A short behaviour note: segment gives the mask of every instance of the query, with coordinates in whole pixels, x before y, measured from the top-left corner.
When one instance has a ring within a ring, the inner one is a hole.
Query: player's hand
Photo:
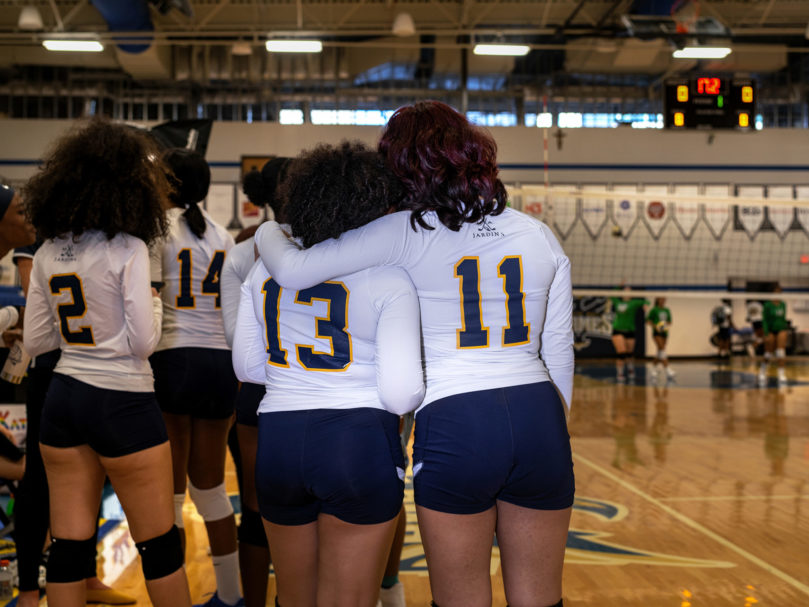
[[[22,340],[23,336],[22,328],[14,328],[6,330],[2,333],[2,337],[5,348],[11,348],[16,341]]]

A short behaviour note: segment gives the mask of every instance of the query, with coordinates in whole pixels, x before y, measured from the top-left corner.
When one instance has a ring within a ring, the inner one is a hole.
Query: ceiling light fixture
[[[527,45],[505,44],[476,44],[473,49],[473,53],[476,55],[501,56],[525,56],[530,51],[530,47]]]
[[[732,49],[725,47],[686,46],[685,48],[673,51],[673,57],[679,59],[723,59],[731,53]]]
[[[402,12],[396,15],[392,25],[392,33],[398,37],[408,37],[413,35],[416,33],[416,29],[414,21],[410,13]]]
[[[322,43],[318,40],[310,40],[299,39],[295,40],[267,40],[265,45],[267,52],[294,53],[318,53],[322,52]]]
[[[67,39],[46,39],[41,43],[45,48],[50,51],[79,52],[100,52],[104,50],[104,46],[99,42],[95,40]]]
[[[34,31],[43,29],[44,27],[41,15],[37,7],[32,5],[26,5],[21,10],[18,20],[18,26],[21,30]]]

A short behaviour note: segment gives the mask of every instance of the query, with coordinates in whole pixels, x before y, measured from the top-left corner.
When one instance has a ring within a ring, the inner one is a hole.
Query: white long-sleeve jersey
[[[35,254],[26,306],[24,326],[24,346],[32,357],[61,347],[62,353],[55,371],[100,388],[138,392],[153,391],[153,374],[147,358],[155,348],[161,336],[162,307],[160,299],[151,295],[148,249],[142,240],[121,233],[109,241],[102,232],[92,231],[81,235],[75,242],[72,236],[45,241]]]
[[[228,346],[232,347],[239,305],[241,286],[255,263],[256,259],[254,239],[249,239],[235,245],[229,252],[222,269],[220,281],[221,310],[224,326],[225,338]]]
[[[266,393],[258,409],[259,413],[329,408],[342,409],[365,407],[384,409],[400,415],[413,410],[421,403],[424,393],[420,346],[418,298],[414,287],[405,272],[397,268],[377,268],[352,274],[299,291],[284,289],[271,279],[262,263],[257,261],[242,286],[233,345],[233,364],[237,377],[242,381],[266,385]]]
[[[180,208],[174,208],[169,211],[170,227],[168,236],[154,245],[151,250],[151,277],[153,283],[162,283],[161,293],[164,309],[162,337],[156,350],[189,347],[217,349],[228,349],[221,312],[220,283],[221,270],[234,243],[231,235],[202,209],[207,226],[202,238],[197,238],[190,230]]]
[[[456,233],[444,227],[433,212],[423,217],[434,230],[411,229],[409,212],[394,213],[305,250],[299,250],[285,238],[274,221],[263,224],[254,236],[263,263],[280,285],[298,290],[332,277],[376,265],[399,265],[407,271],[417,289],[420,302],[427,386],[424,404],[453,394],[552,380],[569,408],[571,400],[574,364],[572,321],[572,296],[569,261],[550,229],[543,222],[508,208],[503,213],[476,224],[465,223]]]

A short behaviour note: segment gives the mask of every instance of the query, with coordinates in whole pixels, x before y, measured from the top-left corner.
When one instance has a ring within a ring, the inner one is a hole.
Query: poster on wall
[[[614,317],[612,306],[608,298],[601,296],[594,297],[582,296],[574,297],[572,322],[574,335],[574,346],[576,358],[592,358],[615,357],[615,350],[612,341],[612,324]],[[636,331],[635,354],[642,357],[645,350],[645,331],[643,318],[644,314],[643,308],[639,308],[636,324],[639,329]]]
[[[629,198],[621,198],[619,193],[628,193],[633,194],[637,193],[637,186],[633,185],[615,185],[611,190],[617,194],[611,201],[612,211],[612,219],[615,225],[619,228],[621,237],[625,240],[629,238],[637,223],[638,219],[638,204],[635,197]]]
[[[730,206],[729,202],[714,202],[706,201],[703,205],[703,218],[709,230],[716,240],[721,240],[722,237],[730,222]],[[727,200],[729,197],[729,186],[726,184],[709,184],[704,187],[703,194],[706,198],[723,198]]]
[[[27,430],[27,417],[25,404],[21,403],[2,403],[0,406],[0,423],[12,433],[15,444],[19,447],[24,447]]]
[[[672,212],[672,220],[686,241],[690,240],[694,233],[700,217],[699,208],[699,204],[693,200],[681,200],[675,197],[669,206]],[[678,184],[674,186],[674,194],[693,199],[699,195],[699,186],[696,184]]]
[[[651,184],[645,186],[643,190],[644,195],[648,195],[649,198],[641,201],[642,215],[642,219],[653,239],[658,241],[669,220],[670,214],[664,201],[665,196],[668,192],[668,186],[665,184]]]
[[[576,357],[594,357],[611,356],[615,352],[612,342],[612,321],[613,317],[606,297],[574,297],[572,318],[574,337],[574,347],[576,351]]]
[[[205,203],[205,208],[212,219],[229,229],[238,228],[242,226],[233,226],[234,214],[234,184],[211,184]]]

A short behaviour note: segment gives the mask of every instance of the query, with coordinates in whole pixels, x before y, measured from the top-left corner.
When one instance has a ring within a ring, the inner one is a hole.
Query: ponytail
[[[207,196],[210,183],[210,169],[204,158],[199,154],[190,150],[177,148],[165,151],[164,159],[172,172],[169,176],[175,189],[170,198],[172,203],[176,206],[185,209],[183,216],[193,234],[198,238],[202,237],[206,229],[206,221],[197,204]]]
[[[190,203],[183,214],[190,230],[198,238],[202,238],[207,227],[205,219],[201,211],[196,203]]]

